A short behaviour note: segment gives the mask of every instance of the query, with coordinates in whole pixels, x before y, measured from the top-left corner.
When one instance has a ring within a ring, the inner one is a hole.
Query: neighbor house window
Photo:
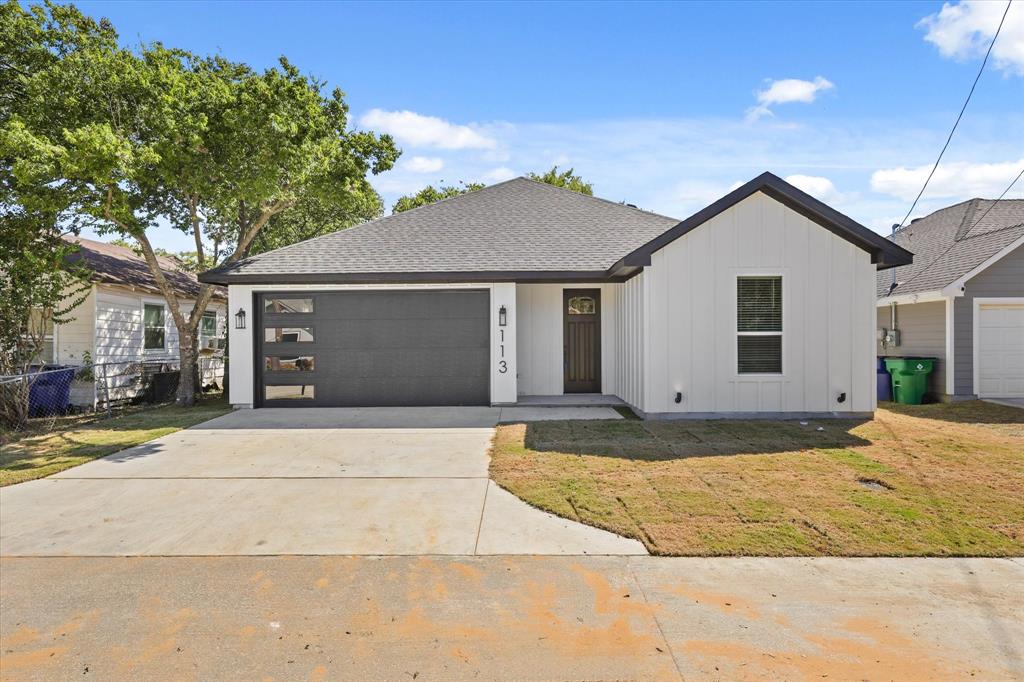
[[[216,311],[205,311],[202,316],[200,330],[200,346],[203,348],[216,347],[215,341],[219,338],[218,334],[217,315]]]
[[[742,374],[782,374],[782,276],[742,276],[737,278],[737,373]]]
[[[269,298],[265,300],[265,307],[264,309],[266,313],[312,313],[314,309],[312,298]]]
[[[23,336],[33,364],[52,364],[54,360],[54,327],[52,318],[41,310],[33,309],[30,313],[29,325]]]
[[[144,336],[144,350],[161,350],[165,348],[165,309],[163,305],[157,304],[145,304],[143,314]]]

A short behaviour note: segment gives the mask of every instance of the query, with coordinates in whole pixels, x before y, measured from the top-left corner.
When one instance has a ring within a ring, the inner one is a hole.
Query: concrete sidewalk
[[[641,543],[536,510],[488,480],[488,446],[504,408],[245,409],[43,479],[0,489],[0,554],[7,556],[148,556],[319,555],[647,554]],[[525,418],[575,418],[581,413],[619,415],[607,407],[581,408],[529,408]]]
[[[30,558],[0,559],[0,677],[7,679],[196,679],[507,680],[810,679],[851,680],[1022,679],[1024,671],[1024,562],[1002,559],[676,559],[645,557],[239,557],[235,558]]]

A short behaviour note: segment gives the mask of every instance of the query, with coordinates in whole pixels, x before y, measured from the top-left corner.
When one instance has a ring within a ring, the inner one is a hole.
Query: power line
[[[1024,177],[1024,167],[1003,191],[998,198],[991,202],[987,209],[971,225],[963,234],[965,239],[970,233],[1004,197],[1021,178]],[[958,244],[960,240],[955,239],[940,255],[933,259],[929,265],[919,271],[902,284],[904,287],[915,279],[946,255]],[[895,285],[889,289],[890,296]]]
[[[1009,0],[981,65],[963,105],[949,134],[938,156],[921,189],[904,218],[896,229],[901,229],[909,218],[932,178],[944,154],[947,149],[969,103],[986,65],[995,43],[999,35],[1013,0]]]

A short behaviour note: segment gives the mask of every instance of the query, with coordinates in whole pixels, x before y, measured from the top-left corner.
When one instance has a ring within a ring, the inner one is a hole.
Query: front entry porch
[[[610,407],[627,405],[618,396],[595,393],[573,393],[575,394],[551,395],[519,395],[516,405],[526,407],[584,407],[605,406]]]

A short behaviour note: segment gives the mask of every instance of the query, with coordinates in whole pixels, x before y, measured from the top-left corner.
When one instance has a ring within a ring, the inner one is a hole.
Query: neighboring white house
[[[230,402],[236,406],[505,405],[567,395],[583,401],[615,396],[646,417],[697,417],[755,415],[867,415],[875,409],[875,269],[910,263],[912,254],[767,172],[684,221],[520,178],[261,255],[199,276],[200,280],[229,286],[229,313],[241,322],[230,326]]]
[[[910,224],[895,234],[892,240],[915,253],[915,263],[878,275],[877,298],[878,353],[888,356],[925,356],[937,358],[936,366],[928,385],[932,397],[943,401],[976,398],[1024,398],[1024,200],[995,200],[974,199],[941,209]]]
[[[76,366],[91,364],[95,366],[96,385],[91,389],[79,386],[73,399],[76,404],[88,404],[102,398],[104,375],[109,375],[113,384],[124,384],[129,373],[138,371],[140,365],[176,364],[178,360],[178,337],[175,325],[145,261],[128,248],[78,237],[69,237],[80,249],[73,257],[92,270],[92,285],[82,304],[70,313],[71,320],[64,324],[48,326],[41,360],[45,363]],[[200,342],[206,357],[221,357],[226,325],[226,296],[219,290],[203,317]],[[164,273],[181,298],[183,311],[190,312],[199,286],[194,274],[182,271],[172,259],[160,258]],[[223,378],[222,363],[206,362],[203,383],[221,383]]]

